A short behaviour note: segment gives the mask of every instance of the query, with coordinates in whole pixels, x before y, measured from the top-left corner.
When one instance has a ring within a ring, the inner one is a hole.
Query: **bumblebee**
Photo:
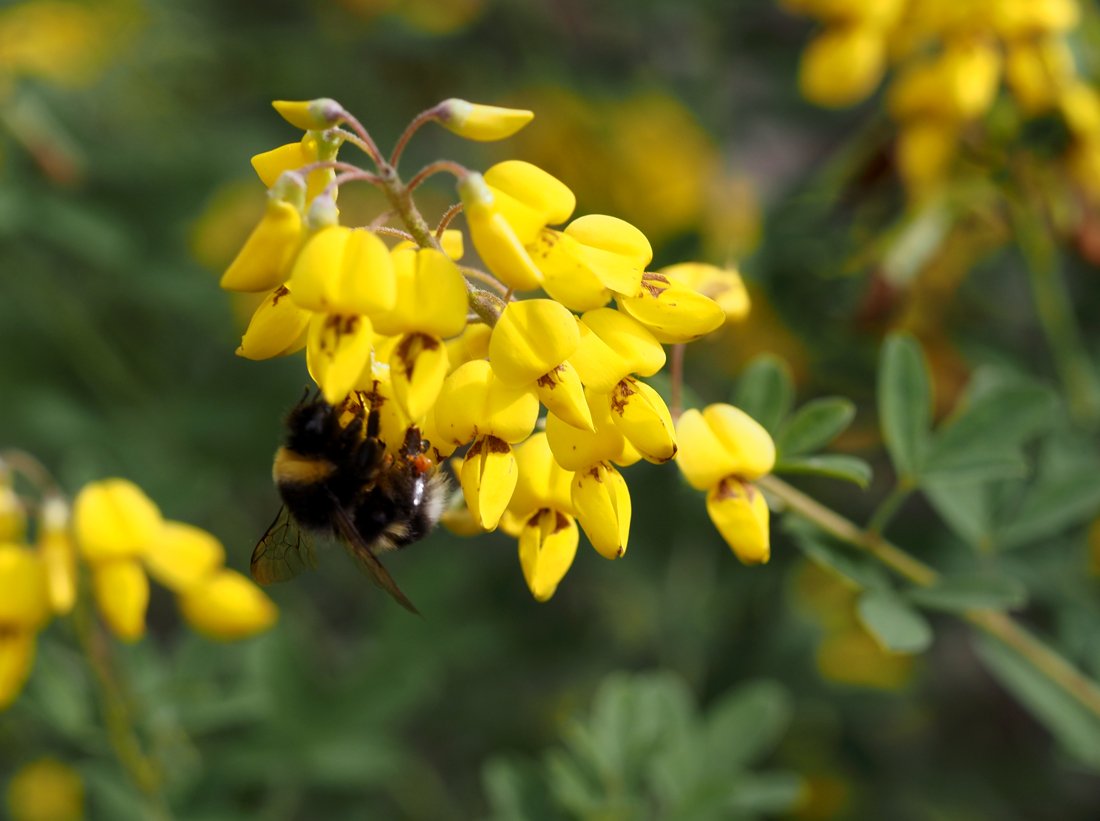
[[[251,554],[251,575],[260,585],[287,580],[317,564],[310,535],[335,537],[375,583],[411,612],[418,612],[379,560],[378,555],[407,546],[427,536],[439,519],[447,492],[447,479],[426,454],[429,446],[416,426],[410,426],[395,456],[380,438],[380,398],[377,392],[367,395],[371,409],[367,413],[363,401],[350,401],[344,406],[332,406],[319,397],[303,399],[287,416],[285,443],[276,451],[272,473],[283,506]]]

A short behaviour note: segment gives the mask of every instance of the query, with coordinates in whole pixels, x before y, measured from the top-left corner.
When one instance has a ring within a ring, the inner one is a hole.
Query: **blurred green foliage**
[[[216,289],[216,277],[263,204],[248,156],[294,138],[268,101],[333,96],[357,113],[385,146],[415,112],[449,96],[536,108],[536,120],[515,144],[472,146],[426,131],[409,150],[407,168],[446,154],[477,166],[514,155],[554,164],[588,211],[636,200],[654,213],[620,213],[653,235],[658,265],[702,256],[719,263],[744,255],[756,302],[749,324],[693,346],[686,365],[690,401],[737,401],[777,434],[788,470],[817,472],[799,485],[859,522],[889,493],[893,474],[876,429],[875,386],[909,396],[880,403],[892,463],[921,489],[902,504],[888,532],[920,558],[959,578],[921,593],[887,581],[881,568],[794,519],[776,536],[771,565],[740,567],[674,469],[642,465],[632,472],[635,513],[629,557],[610,564],[586,549],[550,604],[530,601],[509,539],[496,534],[465,541],[441,532],[389,564],[426,617],[409,619],[328,550],[317,573],[275,591],[282,619],[273,633],[240,645],[213,645],[179,630],[170,604],[153,599],[153,637],[117,652],[139,710],[140,737],[165,767],[168,801],[185,818],[727,818],[793,814],[796,818],[1095,818],[1100,812],[1097,747],[1089,719],[1001,645],[980,643],[949,612],[974,606],[1025,607],[1023,615],[1093,677],[1100,675],[1100,605],[1084,532],[1100,505],[1095,437],[1072,420],[1035,316],[1022,256],[973,208],[915,222],[899,214],[897,186],[884,181],[881,128],[873,111],[820,112],[797,99],[794,65],[807,27],[763,0],[668,2],[245,2],[113,0],[78,6],[111,15],[97,59],[69,77],[4,73],[0,180],[0,444],[34,451],[70,491],[89,479],[118,474],[139,482],[169,515],[216,532],[240,569],[277,505],[267,470],[284,414],[305,384],[301,361],[246,362],[232,356],[246,311]],[[72,763],[86,780],[90,818],[142,818],[144,809],[107,748],[90,680],[62,622],[44,634],[28,692],[0,718],[0,781],[44,753]],[[1100,353],[1095,264],[1067,244],[1059,257],[1090,354]],[[897,366],[876,381],[881,336],[914,306],[936,309],[917,343],[897,336],[885,350]],[[637,122],[622,101],[654,99],[665,120]],[[662,167],[701,176],[697,187],[661,189]],[[612,145],[634,163],[577,162]],[[915,279],[900,287],[882,277],[909,259]],[[917,273],[962,270],[946,290]],[[652,126],[663,138],[651,147],[628,140]],[[885,654],[866,631],[890,647],[923,656]],[[812,453],[852,422],[826,454]],[[443,187],[425,193],[446,207]]]

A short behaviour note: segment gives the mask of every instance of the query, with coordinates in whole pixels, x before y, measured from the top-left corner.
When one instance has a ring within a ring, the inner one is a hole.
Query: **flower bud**
[[[64,615],[72,611],[75,603],[77,580],[76,553],[72,535],[69,508],[65,501],[59,496],[46,497],[43,503],[39,522],[38,549],[46,574],[48,593],[51,608],[55,614]]]
[[[303,130],[323,130],[334,126],[341,122],[343,110],[339,103],[329,98],[319,98],[308,101],[289,101],[279,100],[273,101],[272,105],[283,118],[292,125]]]
[[[494,141],[510,137],[534,118],[533,111],[506,108],[477,104],[455,98],[443,101],[437,108],[439,123],[452,132],[464,138],[477,141]]]
[[[885,42],[882,32],[870,26],[848,25],[827,28],[806,47],[801,60],[799,82],[803,97],[821,106],[839,108],[850,106],[861,101],[873,92],[881,79],[885,65]]]

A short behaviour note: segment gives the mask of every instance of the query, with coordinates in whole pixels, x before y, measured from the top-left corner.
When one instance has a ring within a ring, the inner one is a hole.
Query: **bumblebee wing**
[[[304,533],[284,505],[279,511],[271,524],[254,549],[250,564],[251,577],[258,583],[264,585],[289,580],[305,569],[316,569],[316,556],[308,536]]]
[[[344,509],[336,505],[334,518],[346,549],[352,557],[376,585],[388,593],[406,609],[415,614],[420,615],[418,610],[401,590],[392,577],[362,538],[353,522]]]

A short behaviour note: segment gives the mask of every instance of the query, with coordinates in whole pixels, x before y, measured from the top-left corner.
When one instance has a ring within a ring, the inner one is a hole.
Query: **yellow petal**
[[[572,498],[578,521],[596,550],[607,559],[614,559],[623,556],[627,548],[631,515],[631,502],[626,482],[614,467],[606,463],[599,463],[575,474],[572,485]]]
[[[74,524],[77,541],[83,557],[90,562],[139,557],[152,545],[163,524],[159,509],[137,486],[128,480],[115,478],[90,483],[79,492],[74,505]]]
[[[35,653],[35,636],[33,632],[18,630],[0,631],[0,711],[9,706],[18,696],[32,669]]]
[[[579,374],[570,362],[566,360],[552,370],[541,376],[535,383],[535,390],[540,402],[552,413],[567,424],[580,429],[595,432],[595,427]]]
[[[683,411],[676,423],[676,433],[679,447],[676,458],[677,464],[688,482],[697,490],[705,491],[717,484],[723,477],[735,474],[741,465],[735,454],[728,451],[699,411],[694,408]]]
[[[280,285],[285,279],[298,248],[302,235],[301,214],[293,204],[269,197],[264,216],[248,237],[240,251],[221,278],[220,285],[225,290],[251,292],[268,291]]]
[[[618,303],[621,310],[644,325],[660,343],[670,344],[690,342],[715,330],[725,322],[725,313],[718,303],[685,286],[674,284],[664,275],[646,272],[642,279],[642,287],[637,297],[619,297]]]
[[[545,432],[536,432],[514,450],[517,462],[518,480],[507,509],[521,520],[525,520],[541,508],[550,508],[567,513],[572,513],[571,488],[573,474],[560,467],[555,460]]]
[[[881,79],[885,66],[886,49],[883,32],[871,26],[850,25],[829,27],[808,45],[802,55],[799,78],[800,89],[804,97],[812,102],[825,107],[846,107],[861,101],[871,94]]]
[[[317,161],[317,142],[312,139],[304,139],[298,142],[287,144],[252,157],[251,164],[265,186],[270,189],[284,172],[293,171]]]
[[[766,430],[749,415],[737,408],[727,404],[712,404],[703,410],[703,417],[718,438],[726,452],[732,455],[736,466],[734,473],[744,479],[752,480],[768,474],[774,465],[776,456],[774,442]]]
[[[40,628],[50,616],[50,606],[46,570],[40,556],[27,548],[11,544],[0,544],[0,635],[7,631],[19,631],[32,632]]]
[[[149,573],[157,582],[174,591],[181,592],[208,576],[225,563],[225,551],[220,541],[211,534],[201,529],[185,523],[166,521],[159,537],[152,548],[145,555],[145,566]]]
[[[237,355],[250,360],[261,360],[294,353],[304,347],[306,330],[312,314],[298,306],[290,296],[288,288],[281,286],[270,293],[256,309],[242,338]]]
[[[545,299],[533,299],[508,303],[493,330],[489,346],[489,358],[494,373],[504,382],[516,385],[528,385],[559,365],[576,350],[579,340],[579,332],[576,319],[568,309],[553,300]]]
[[[181,613],[194,630],[211,639],[230,641],[246,638],[269,629],[278,619],[277,608],[268,596],[248,578],[231,569],[220,569],[181,593],[178,598]]]
[[[98,609],[104,621],[112,632],[124,641],[132,642],[141,638],[145,631],[145,618],[149,597],[149,584],[148,579],[140,563],[130,559],[119,559],[96,563],[92,568],[92,585]]]
[[[76,550],[72,534],[69,509],[64,500],[59,497],[52,497],[44,500],[39,524],[38,549],[46,573],[48,593],[51,608],[55,614],[63,615],[71,612],[75,603],[77,581]]]
[[[1076,136],[1083,139],[1094,139],[1100,136],[1100,95],[1091,85],[1078,81],[1067,88],[1060,96],[1060,107],[1068,129]]]
[[[461,365],[472,360],[488,358],[488,347],[491,336],[492,328],[483,324],[469,324],[460,336],[446,341],[446,345],[448,352],[449,367],[452,372]]]
[[[404,336],[394,350],[390,360],[390,371],[395,397],[409,418],[415,422],[422,419],[435,404],[448,371],[447,351],[440,339],[421,333],[412,333]]]
[[[545,509],[532,514],[524,525],[519,536],[518,552],[523,575],[534,598],[540,602],[549,600],[573,562],[579,541],[579,533],[575,520],[570,516],[556,510]]]
[[[1072,83],[1075,70],[1073,54],[1065,40],[1056,36],[1008,44],[1005,65],[1006,81],[1022,109],[1029,115],[1036,115],[1057,105],[1060,91]]]
[[[341,121],[339,115],[341,108],[337,102],[329,98],[318,98],[313,100],[303,101],[292,101],[278,100],[271,102],[274,108],[288,123],[303,130],[322,130],[332,127]]]
[[[748,315],[751,303],[747,289],[741,276],[736,268],[723,268],[703,263],[688,262],[662,268],[660,272],[671,281],[681,283],[718,303],[729,321],[739,321]]]
[[[481,436],[472,443],[463,461],[460,473],[460,481],[466,503],[475,521],[485,530],[495,530],[506,508],[518,481],[518,470],[514,453],[508,443],[493,436]]]
[[[612,295],[582,257],[579,241],[561,232],[547,228],[542,230],[535,239],[526,249],[542,275],[541,287],[552,298],[571,310],[582,312],[602,307],[608,303]]]
[[[744,482],[732,477],[726,477],[707,493],[707,512],[715,526],[737,556],[744,564],[756,564],[765,563],[770,559],[769,513],[766,501],[762,493],[750,483]]]
[[[670,413],[661,396],[649,384],[627,377],[617,384],[610,395],[611,418],[615,425],[646,460],[655,463],[663,463],[673,458],[677,450],[674,426]]]
[[[906,125],[899,130],[895,151],[899,174],[912,194],[919,197],[935,192],[947,177],[951,163],[956,154],[959,136],[957,128],[954,124],[932,119],[920,119]]]
[[[393,335],[418,332],[442,339],[460,334],[466,326],[468,303],[465,281],[457,267],[447,256],[432,248],[402,247],[391,252],[396,290],[395,304],[392,310],[374,317],[374,327],[378,333]]]
[[[457,187],[472,240],[482,261],[494,275],[511,288],[522,291],[537,288],[542,275],[534,264],[515,231],[498,209],[492,192],[479,174],[471,173],[459,181]]]
[[[396,301],[396,286],[390,253],[384,242],[372,232],[338,225],[329,225],[318,230],[306,241],[293,265],[288,285],[294,300],[300,307],[317,312],[374,315],[392,310]]]
[[[315,314],[310,322],[307,340],[307,366],[316,383],[320,387],[327,403],[335,405],[343,401],[356,384],[371,356],[372,329],[370,321],[364,316],[348,316]]]
[[[627,315],[610,308],[601,308],[586,313],[581,317],[580,340],[577,350],[570,359],[586,386],[605,393],[610,391],[621,379],[633,373],[648,377],[659,371],[665,362],[665,353],[659,342],[645,327]]]
[[[533,119],[534,115],[533,111],[498,107],[472,103],[461,99],[451,98],[440,104],[439,122],[447,129],[464,138],[477,141],[494,141],[506,138],[512,135]]]
[[[454,229],[445,229],[439,243],[447,257],[453,261],[459,261],[464,255],[465,250],[464,245],[464,235],[460,230]]]
[[[568,471],[582,470],[598,462],[618,460],[625,448],[625,438],[611,418],[610,399],[608,394],[588,389],[585,394],[593,422],[593,429],[580,429],[567,423],[550,412],[546,418],[546,433],[548,443],[558,464]]]
[[[477,434],[490,434],[507,442],[516,443],[524,440],[533,430],[538,418],[539,406],[538,399],[531,387],[508,385],[495,376],[489,363],[484,360],[473,360],[462,365],[446,378],[435,407],[435,425],[440,435],[451,443],[459,445],[469,441]]]
[[[628,222],[614,217],[602,215],[587,215],[575,220],[566,227],[564,234],[577,242],[575,252],[584,264],[600,281],[607,289],[633,297],[639,290],[642,274],[652,258],[652,248],[644,234]]]
[[[495,164],[484,173],[484,180],[489,186],[504,193],[539,213],[544,226],[563,223],[569,218],[575,208],[576,202],[575,196],[565,184],[545,171],[530,163],[517,160],[511,160]]]

